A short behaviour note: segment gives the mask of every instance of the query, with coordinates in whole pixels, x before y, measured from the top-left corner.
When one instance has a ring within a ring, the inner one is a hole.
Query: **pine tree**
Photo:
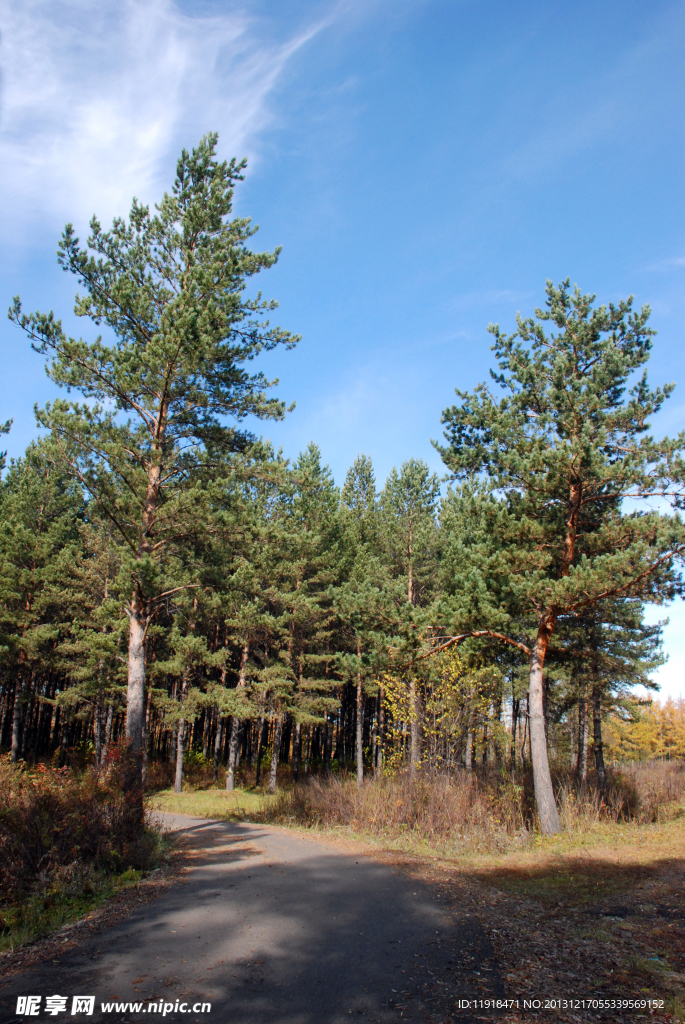
[[[492,635],[502,625],[503,639],[526,652],[530,660],[529,708],[536,800],[543,832],[552,833],[560,828],[549,771],[543,703],[543,672],[546,654],[560,616],[578,615],[603,600],[621,596],[648,596],[659,601],[673,592],[668,570],[685,550],[685,532],[679,517],[653,511],[625,513],[623,500],[656,496],[676,501],[682,485],[685,436],[658,442],[648,435],[647,418],[657,412],[674,387],[650,390],[645,373],[630,382],[649,357],[652,331],[647,327],[649,308],[633,313],[631,299],[615,305],[594,307],[594,296],[583,295],[566,281],[557,288],[548,281],[546,310],[536,309],[534,318],[517,318],[517,331],[510,336],[491,326],[499,371],[491,375],[506,396],[497,400],[483,384],[471,394],[457,391],[461,403],[443,412],[447,445],[438,448],[457,479],[484,473],[501,502],[480,499],[483,537],[457,572],[453,590],[476,592],[483,607],[481,632]],[[548,323],[556,333],[545,333]]]
[[[15,762],[27,747],[26,712],[29,701],[36,705],[41,683],[57,663],[56,647],[73,606],[63,604],[62,582],[69,566],[78,556],[80,545],[77,523],[84,510],[83,498],[79,488],[50,462],[50,442],[34,442],[29,447],[24,458],[12,461],[0,492],[0,624],[1,656],[13,690],[11,760]]]
[[[580,735],[582,729],[592,739],[598,790],[603,795],[606,789],[607,779],[603,749],[602,718],[608,713],[629,710],[634,702],[630,692],[637,685],[647,689],[656,689],[658,685],[651,680],[651,674],[665,662],[662,649],[662,623],[648,625],[644,624],[644,605],[639,599],[617,598],[590,606],[580,614],[559,622],[555,646],[551,644],[548,656],[552,662],[561,659],[562,666],[572,663],[572,677],[576,681],[577,691],[573,696],[583,709],[579,715],[578,776],[584,777],[582,761],[590,748],[586,739]]]
[[[207,135],[192,153],[182,152],[171,193],[166,193],[154,214],[134,199],[128,221],[116,219],[108,232],[93,218],[86,248],[81,248],[72,226],[67,225],[59,247],[59,264],[75,275],[86,294],[77,296],[74,312],[113,333],[113,343],[68,338],[53,313],[24,315],[17,298],[9,316],[27,331],[38,351],[48,356],[47,374],[60,386],[82,392],[84,404],[59,399],[39,412],[39,422],[52,431],[64,463],[117,528],[126,548],[130,581],[127,716],[127,741],[142,778],[146,636],[157,606],[171,592],[192,582],[189,577],[166,580],[163,560],[197,529],[203,504],[203,490],[195,480],[215,450],[225,454],[244,447],[249,435],[224,421],[227,416],[239,421],[248,415],[280,419],[284,404],[265,395],[270,383],[259,373],[250,375],[243,365],[263,351],[282,344],[291,347],[298,338],[259,319],[276,304],[242,294],[248,279],[276,262],[278,253],[254,253],[246,246],[255,229],[246,218],[230,219],[234,186],[246,164],[216,160],[217,135]]]
[[[383,544],[394,578],[405,587],[404,599],[400,607],[404,622],[400,632],[404,634],[404,655],[410,659],[416,645],[416,637],[423,631],[424,617],[415,610],[430,604],[437,577],[439,541],[437,515],[440,487],[437,475],[431,474],[428,466],[422,460],[410,459],[403,463],[399,472],[394,468],[388,478],[380,498],[383,523]],[[408,668],[411,716],[410,771],[413,773],[420,760],[421,735],[420,730],[421,709],[417,683],[417,668]]]

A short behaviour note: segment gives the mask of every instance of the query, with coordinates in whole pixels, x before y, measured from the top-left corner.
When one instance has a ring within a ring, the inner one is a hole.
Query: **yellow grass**
[[[498,855],[487,855],[459,860],[461,870],[499,888],[545,901],[569,900],[580,905],[630,889],[638,890],[648,881],[673,870],[682,870],[684,863],[685,839],[685,816],[660,824],[601,823],[584,834],[565,834],[547,838],[537,837],[529,849]]]
[[[231,792],[221,789],[210,789],[194,790],[189,788],[178,794],[171,789],[161,790],[149,798],[147,804],[150,809],[202,817],[229,820],[247,820],[253,815],[262,813],[275,798],[259,791],[238,789]]]

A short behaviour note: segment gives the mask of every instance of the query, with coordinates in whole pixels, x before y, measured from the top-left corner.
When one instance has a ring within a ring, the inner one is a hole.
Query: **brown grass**
[[[264,811],[264,819],[327,829],[343,826],[355,832],[409,845],[425,844],[444,852],[456,849],[501,850],[528,843],[531,835],[526,823],[520,794],[516,786],[507,779],[488,785],[474,776],[460,775],[455,778],[441,776],[412,778],[404,774],[372,781],[359,788],[352,778],[312,779],[309,783],[278,794],[271,806]]]
[[[318,778],[279,793],[274,802],[262,814],[263,819],[323,829],[345,828],[357,834],[386,840],[406,847],[424,845],[443,855],[505,852],[530,847],[538,831],[530,774],[460,772],[455,775],[417,775],[413,779],[406,773],[369,780],[360,788],[350,776]],[[569,776],[557,778],[557,796],[565,836],[601,836],[605,825],[623,823],[642,824],[668,821],[680,812],[679,802],[685,792],[685,768],[682,764],[658,762],[611,774],[604,799],[590,786],[577,787]]]
[[[645,822],[658,822],[671,814],[674,807],[682,801],[685,794],[685,762],[657,760],[623,768],[618,773],[634,790],[637,796],[636,817]]]

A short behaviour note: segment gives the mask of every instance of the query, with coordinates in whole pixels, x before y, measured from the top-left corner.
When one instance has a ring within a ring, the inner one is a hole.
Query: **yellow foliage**
[[[493,689],[500,677],[497,669],[467,667],[456,650],[448,650],[422,666],[413,678],[386,674],[382,680],[386,721],[385,770],[391,774],[405,762],[411,723],[419,719],[422,735],[422,760],[436,767],[449,759],[461,735],[468,729],[472,729],[490,719]],[[412,701],[412,681],[416,696]]]
[[[644,705],[639,710],[639,717],[634,721],[626,721],[615,715],[610,718],[606,727],[606,746],[615,760],[643,760],[653,758],[685,758],[685,698],[674,700],[670,698],[664,702],[654,701]]]

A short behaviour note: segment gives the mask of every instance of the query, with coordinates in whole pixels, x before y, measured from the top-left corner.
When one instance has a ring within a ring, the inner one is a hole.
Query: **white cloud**
[[[3,209],[3,232],[16,242],[32,228],[60,225],[67,219],[80,223],[96,212],[104,219],[127,212],[132,194],[153,201],[169,180],[169,164],[183,145],[190,146],[208,130],[219,130],[222,155],[250,155],[254,136],[270,119],[267,99],[289,59],[328,22],[322,21],[282,43],[259,42],[255,23],[238,9],[216,17],[187,17],[169,0],[5,0],[0,21],[2,33],[2,88],[0,114],[0,191],[13,199]]]

